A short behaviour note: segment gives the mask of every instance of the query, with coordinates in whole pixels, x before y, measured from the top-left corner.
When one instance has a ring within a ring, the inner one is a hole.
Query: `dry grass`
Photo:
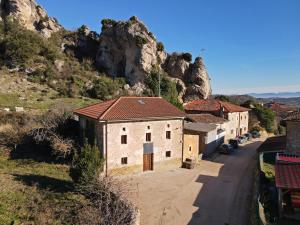
[[[16,225],[21,224],[50,224],[77,224],[74,213],[89,204],[87,200],[81,195],[73,192],[72,187],[72,183],[68,174],[69,166],[45,163],[40,163],[30,160],[10,160],[8,151],[0,147],[0,225],[12,224]]]

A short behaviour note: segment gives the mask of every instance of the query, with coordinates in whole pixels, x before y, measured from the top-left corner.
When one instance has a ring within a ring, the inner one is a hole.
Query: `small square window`
[[[127,144],[127,135],[121,135],[121,144]]]
[[[171,139],[171,131],[166,131],[166,139]]]
[[[189,151],[192,151],[192,146],[189,146]]]
[[[167,124],[168,129],[170,126],[170,124]]]
[[[148,129],[150,129],[150,126],[147,126]]]
[[[146,140],[147,142],[151,142],[151,133],[146,133]]]
[[[128,158],[126,157],[122,157],[121,159],[121,163],[122,165],[126,165],[128,162]]]
[[[126,131],[126,129],[127,128],[123,127],[123,131]]]
[[[166,151],[166,157],[171,157],[171,151]]]

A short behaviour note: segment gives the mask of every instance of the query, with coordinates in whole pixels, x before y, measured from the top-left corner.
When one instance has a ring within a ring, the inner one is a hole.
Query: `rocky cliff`
[[[167,75],[168,78],[177,84],[180,102],[185,102],[194,99],[208,98],[211,94],[210,80],[204,64],[202,58],[197,58],[192,63],[192,55],[188,53],[175,53],[169,54],[164,51],[164,47],[162,43],[157,41],[155,37],[137,17],[133,16],[127,21],[115,21],[111,19],[106,19],[102,20],[102,30],[100,34],[90,31],[87,27],[83,26],[76,33],[69,32],[69,35],[62,36],[61,46],[61,50],[68,55],[73,55],[81,61],[87,59],[91,60],[96,69],[113,78],[118,77],[125,77],[127,82],[130,86],[126,86],[127,93],[142,94],[147,89],[146,80],[153,69]],[[40,33],[43,37],[48,38],[54,33],[63,29],[55,19],[48,16],[45,10],[40,6],[36,4],[34,0],[0,0],[1,4],[0,11],[2,20],[10,18],[16,21],[27,29]]]
[[[1,8],[0,6],[1,19],[10,18],[18,22],[27,29],[39,32],[43,37],[48,38],[50,37],[52,33],[59,31],[62,28],[56,20],[56,19],[49,17],[44,9],[40,6],[33,0],[0,0]]]

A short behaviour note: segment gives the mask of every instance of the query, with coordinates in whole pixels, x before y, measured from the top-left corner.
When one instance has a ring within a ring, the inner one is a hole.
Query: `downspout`
[[[105,157],[106,169],[105,174],[106,172],[106,176],[108,176],[108,159],[107,161],[108,157],[108,150],[107,145],[108,147],[107,141],[108,137],[107,130],[107,124],[108,124],[106,121],[105,128]]]
[[[184,119],[182,119],[182,165],[184,160],[184,158],[183,160],[184,154]]]

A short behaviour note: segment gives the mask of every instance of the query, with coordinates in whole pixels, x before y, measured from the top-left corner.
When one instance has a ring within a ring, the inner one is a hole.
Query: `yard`
[[[52,162],[46,162],[23,158],[11,158],[9,151],[0,146],[0,224],[6,225],[7,224],[21,225],[34,224],[73,224],[77,217],[73,215],[86,201],[84,197],[73,192],[73,186],[70,178],[68,174],[69,169],[67,165],[56,164]]]
[[[253,177],[253,172],[256,165],[256,149],[261,142],[257,141],[246,145],[232,155],[217,155],[215,159],[211,161],[201,161],[199,166],[192,170],[177,168],[164,171],[157,171],[135,175],[127,176],[119,179],[130,179],[131,189],[129,196],[138,206],[141,210],[141,225],[157,224],[161,225],[202,224],[208,224],[212,225],[227,224],[233,225],[248,224],[250,213]]]

